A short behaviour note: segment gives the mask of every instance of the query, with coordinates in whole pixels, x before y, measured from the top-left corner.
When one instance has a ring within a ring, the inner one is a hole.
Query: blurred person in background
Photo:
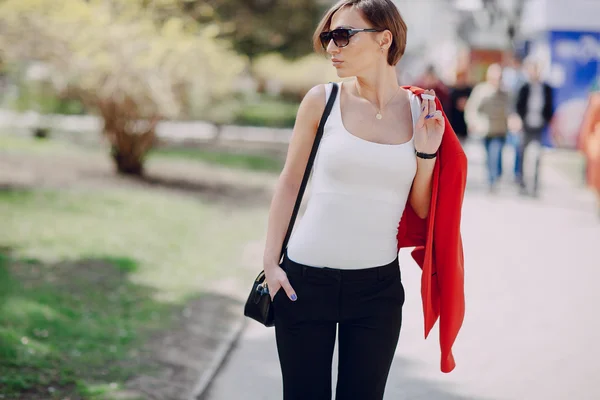
[[[425,70],[423,74],[417,79],[415,86],[431,89],[435,91],[436,95],[440,101],[444,110],[450,110],[450,95],[448,87],[439,77],[436,72],[434,65],[428,65]]]
[[[521,155],[520,148],[522,136],[521,130],[522,126],[516,112],[516,108],[517,96],[521,87],[528,81],[521,60],[517,55],[511,56],[507,66],[503,68],[502,82],[503,86],[511,98],[511,108],[509,118],[509,129],[507,139],[507,144],[514,149],[514,169],[513,167],[515,181],[518,185],[522,180],[521,162]]]
[[[496,192],[498,181],[501,173],[502,151],[505,143],[508,129],[508,115],[510,107],[510,96],[502,87],[502,67],[498,64],[493,64],[488,67],[486,74],[486,81],[478,84],[474,87],[465,107],[465,115],[469,131],[475,135],[483,138],[487,157],[488,182],[490,192]]]
[[[535,159],[533,163],[533,180],[531,190],[531,195],[538,195],[541,157],[541,143],[543,131],[548,127],[553,115],[553,92],[551,86],[541,80],[541,73],[542,67],[539,61],[532,59],[527,59],[524,63],[527,74],[527,81],[519,90],[516,101],[516,111],[520,119],[522,136],[519,142],[519,164],[520,177],[519,184],[523,194],[528,192],[525,175],[526,171],[523,166],[527,165],[525,158],[528,149],[532,143],[536,145]]]
[[[409,245],[402,222],[411,221],[424,229],[429,212],[433,190],[440,194],[435,218],[444,240],[435,240],[434,249],[442,249],[453,259],[444,263],[447,280],[436,277],[437,287],[447,287],[452,299],[436,293],[445,304],[447,330],[442,330],[442,370],[449,373],[455,366],[450,348],[464,317],[462,280],[457,278],[463,269],[460,236],[460,210],[466,176],[466,157],[439,107],[432,89],[418,94],[399,85],[395,67],[405,51],[407,27],[392,0],[342,0],[328,11],[315,31],[315,51],[327,53],[340,78],[348,78],[340,83],[314,164],[311,195],[305,214],[294,231],[281,261],[280,252],[320,121],[334,84],[317,85],[307,93],[300,106],[286,160],[271,203],[264,257],[264,272],[275,315],[275,333],[283,381],[284,400],[330,400],[332,392],[332,360],[337,331],[339,338],[339,363],[336,400],[382,399],[400,333],[404,295],[398,259],[399,247]],[[447,168],[436,163],[443,136],[448,136],[444,141]],[[433,258],[429,257],[423,273],[425,282],[431,275]],[[440,178],[433,187],[433,173],[437,165]],[[438,317],[427,314],[426,321],[434,321]],[[423,304],[433,307],[427,298]],[[426,93],[432,99],[421,99]]]
[[[456,134],[461,142],[462,144],[467,138],[468,132],[464,112],[466,103],[473,89],[473,88],[468,81],[468,73],[466,70],[462,70],[457,73],[455,85],[450,89],[449,112],[448,111],[449,120]]]

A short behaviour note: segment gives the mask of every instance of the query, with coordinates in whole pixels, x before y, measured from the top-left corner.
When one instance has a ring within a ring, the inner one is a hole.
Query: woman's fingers
[[[443,114],[441,110],[437,110],[435,99],[435,90],[427,90],[421,95],[422,101],[421,113],[417,125],[421,127],[425,124],[425,122],[431,119],[435,119],[437,123],[444,122]]]
[[[443,127],[445,124],[445,120],[443,114],[441,110],[436,110],[438,111],[435,111],[433,119],[435,120],[437,124]]]
[[[436,111],[435,95],[435,91],[431,90],[428,90],[424,93],[428,96],[425,96],[427,105],[428,107],[428,113],[426,117],[426,119],[428,119],[433,118]]]
[[[429,114],[429,102],[430,101],[423,99],[421,107],[421,113],[419,117],[419,119],[417,123],[418,126],[422,126],[424,123],[428,114]]]
[[[286,293],[290,300],[295,301],[297,300],[297,296],[288,279],[286,278],[285,278],[280,281],[282,289],[285,290]]]
[[[281,285],[277,286],[278,285],[268,285],[268,291],[272,301],[273,301],[274,298],[279,289],[280,291],[281,289]]]

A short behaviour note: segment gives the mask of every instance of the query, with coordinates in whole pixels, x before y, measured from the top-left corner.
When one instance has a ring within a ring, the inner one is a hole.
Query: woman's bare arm
[[[416,214],[423,219],[427,218],[429,211],[432,189],[432,178],[435,165],[435,159],[425,159],[417,158],[417,170],[410,193],[410,203]]]
[[[445,128],[445,119],[434,98],[429,100],[424,99],[421,105],[421,113],[415,127],[415,149],[420,152],[430,154],[436,154],[439,148]],[[409,197],[410,204],[418,216],[423,219],[427,218],[429,213],[432,190],[432,180],[436,159],[425,159],[417,157],[417,169]],[[430,96],[435,96],[435,91],[431,90],[427,90],[424,92]]]
[[[295,300],[295,294],[289,283],[285,274],[279,266],[281,248],[289,223],[295,202],[303,177],[321,117],[325,108],[325,88],[322,84],[311,89],[304,98],[299,108],[285,163],[276,186],[270,207],[266,242],[263,260],[263,264],[270,293],[273,297],[279,288],[283,287],[290,299]]]

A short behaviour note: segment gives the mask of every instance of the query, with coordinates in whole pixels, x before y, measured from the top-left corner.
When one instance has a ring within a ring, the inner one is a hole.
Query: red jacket
[[[463,321],[465,309],[464,290],[464,267],[463,250],[460,229],[462,203],[465,189],[467,172],[467,160],[464,152],[446,116],[445,130],[434,169],[432,181],[432,193],[429,214],[426,219],[420,219],[408,202],[398,227],[398,249],[405,247],[415,247],[411,254],[422,269],[421,292],[424,316],[425,339],[439,317],[441,360],[441,372],[451,372],[455,367],[452,348]],[[418,95],[423,94],[423,89],[411,86],[406,88]],[[437,109],[441,109],[440,101],[436,98]]]

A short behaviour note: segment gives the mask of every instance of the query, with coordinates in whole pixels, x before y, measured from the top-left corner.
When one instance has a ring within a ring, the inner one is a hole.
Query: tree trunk
[[[139,176],[143,175],[144,170],[143,166],[146,154],[154,145],[156,138],[156,126],[159,120],[158,116],[147,118],[140,118],[137,112],[135,105],[127,102],[119,104],[112,101],[107,101],[99,104],[99,108],[104,121],[104,133],[108,140],[111,146],[111,154],[115,164],[116,170],[119,174]]]
[[[120,174],[129,175],[142,176],[144,171],[143,167],[146,154],[152,147],[156,137],[154,129],[141,133],[135,133],[127,132],[123,130],[109,133],[105,132],[108,137],[112,137],[111,144],[112,144],[111,153],[113,159],[115,163],[116,171]]]
[[[122,152],[118,147],[113,146],[111,150],[111,155],[115,164],[116,172],[120,174],[126,175],[143,176],[143,160],[133,156],[131,153]]]

